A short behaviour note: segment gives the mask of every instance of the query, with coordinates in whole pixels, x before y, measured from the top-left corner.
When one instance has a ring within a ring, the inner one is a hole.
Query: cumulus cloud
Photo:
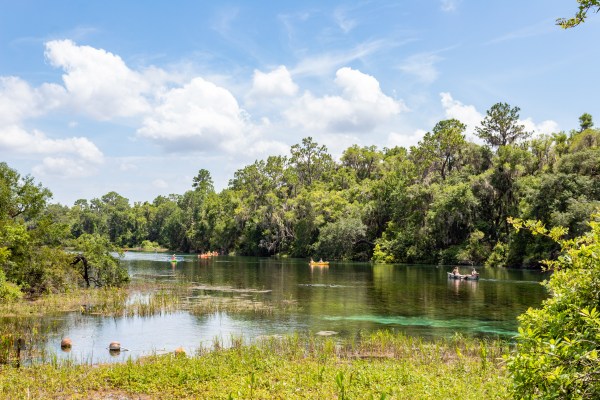
[[[379,83],[374,77],[353,69],[347,67],[337,70],[335,83],[341,90],[341,95],[335,96],[316,97],[309,92],[305,93],[292,108],[288,109],[284,114],[292,126],[297,126],[312,130],[319,130],[332,133],[354,132],[359,133],[366,133],[371,131],[379,124],[384,122],[406,110],[406,107],[402,101],[397,101],[383,93],[380,88]]]
[[[234,140],[244,135],[247,123],[245,113],[239,106],[234,96],[227,90],[203,79],[198,77],[182,87],[169,90],[159,98],[160,105],[156,107],[153,113],[145,118],[141,128],[137,131],[139,136],[160,142],[168,148],[180,150],[194,150],[211,149],[224,146],[230,140]]]
[[[475,128],[480,125],[481,121],[484,119],[484,115],[478,111],[473,105],[466,105],[457,100],[453,99],[450,93],[440,93],[441,101],[443,107],[447,118],[454,118],[459,120],[467,125],[467,133],[474,134],[475,132]],[[528,118],[517,121],[524,126],[526,131],[536,134],[549,134],[559,131],[558,123],[552,120],[546,120],[536,124],[529,116]]]
[[[7,76],[0,78],[0,127],[7,125],[18,123],[23,120],[29,118],[39,116],[50,110],[59,106],[65,100],[65,91],[61,86],[53,84],[44,84],[37,88],[33,88],[25,81],[17,77]]]
[[[36,165],[32,168],[32,172],[36,175],[43,176],[56,176],[62,178],[77,178],[89,176],[95,172],[94,167],[88,163],[80,159],[63,157],[44,157],[41,164]]]
[[[451,94],[446,92],[440,93],[442,106],[448,119],[456,119],[467,125],[467,132],[473,134],[476,128],[484,117],[473,105],[466,105],[459,101],[452,98]]]
[[[64,139],[50,139],[42,132],[34,130],[31,134],[15,124],[14,126],[4,127],[0,132],[0,149],[11,151],[23,154],[70,154],[88,162],[99,163],[103,162],[103,155],[93,142],[83,137],[76,137]]]
[[[425,136],[426,130],[418,129],[411,134],[403,134],[395,132],[391,132],[388,136],[387,141],[387,147],[392,148],[396,146],[408,148],[411,146],[417,145],[420,140]]]
[[[536,124],[531,118],[528,118],[524,120],[519,120],[520,123],[524,125],[526,131],[531,132],[535,135],[544,134],[550,134],[554,133],[559,132],[559,127],[558,123],[552,120],[546,120]]]
[[[151,108],[144,96],[152,87],[142,74],[130,69],[120,57],[104,50],[86,46],[80,46],[69,40],[54,40],[46,43],[45,55],[50,64],[65,71],[62,78],[72,106],[99,120],[108,120],[115,117],[128,117],[148,112]]]
[[[26,155],[43,156],[42,163],[34,166],[33,171],[40,175],[55,175],[65,178],[87,176],[94,172],[94,168],[103,163],[104,159],[103,154],[93,142],[83,137],[75,137],[63,139],[50,139],[43,132],[36,130],[30,133],[18,126],[14,125],[0,128],[0,150]]]
[[[293,81],[290,73],[285,66],[279,66],[279,67],[270,72],[266,73],[256,70],[254,71],[253,84],[250,94],[253,97],[268,97],[291,96],[295,95],[298,90],[298,86]]]

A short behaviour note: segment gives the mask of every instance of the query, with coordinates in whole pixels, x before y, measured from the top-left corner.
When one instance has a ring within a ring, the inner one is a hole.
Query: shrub
[[[561,239],[567,230],[563,228],[554,228],[548,231],[540,222],[513,220],[513,224],[517,230],[525,228],[535,235],[543,235],[556,240],[561,246],[562,252],[556,261],[546,261],[545,265],[554,271],[552,277],[543,283],[550,292],[550,297],[542,303],[542,307],[538,309],[530,309],[519,317],[520,324],[516,351],[507,357],[507,366],[513,381],[513,389],[517,398],[536,398],[547,399],[564,398],[595,399],[600,398],[600,313],[598,309],[600,302],[600,215],[595,215],[590,223],[591,231],[582,236],[569,240]]]
[[[11,302],[22,298],[23,294],[18,286],[10,282],[6,281],[6,277],[3,271],[0,268],[0,299],[4,302]]]

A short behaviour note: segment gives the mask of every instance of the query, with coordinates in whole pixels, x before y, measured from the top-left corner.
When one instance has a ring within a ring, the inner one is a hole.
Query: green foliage
[[[584,130],[592,128],[594,124],[593,119],[591,115],[587,113],[583,113],[579,118],[580,126],[580,132],[584,131]]]
[[[155,250],[159,248],[160,247],[158,243],[148,240],[143,240],[140,246],[142,249],[147,251],[150,250]]]
[[[89,200],[79,200],[70,208],[45,204],[49,192],[5,166],[0,169],[0,215],[4,215],[0,229],[0,250],[8,254],[2,266],[9,280],[27,290],[55,290],[43,274],[34,249],[60,247],[70,235],[76,239],[87,234],[105,238],[116,247],[138,247],[142,243],[183,252],[219,251],[224,254],[307,257],[373,260],[378,262],[483,263],[515,267],[537,265],[540,259],[556,257],[557,247],[551,241],[523,233],[515,234],[507,222],[508,217],[539,219],[549,226],[565,225],[573,237],[589,230],[585,222],[600,203],[600,133],[592,128],[591,116],[584,114],[580,120],[582,131],[561,132],[521,142],[528,134],[518,120],[519,108],[497,102],[488,112],[477,133],[495,149],[466,141],[464,134],[465,124],[455,119],[439,121],[414,147],[377,150],[375,146],[350,146],[336,162],[324,147],[309,137],[290,147],[290,156],[271,156],[248,165],[235,172],[226,189],[216,194],[209,171],[200,169],[186,193],[158,197],[151,202],[134,203],[114,192]]]
[[[7,281],[4,273],[0,268],[0,300],[3,302],[7,302],[9,303],[17,300],[22,298],[23,294],[18,286],[12,283]]]
[[[587,13],[590,11],[596,12],[600,11],[600,0],[577,0],[578,5],[578,10],[574,17],[570,18],[560,18],[556,20],[556,24],[560,26],[565,29],[572,28],[584,22],[587,17]]]
[[[315,253],[320,257],[327,259],[349,260],[353,258],[353,250],[359,240],[364,239],[366,231],[366,227],[359,218],[352,217],[348,217],[325,225],[320,231],[318,240],[314,246]]]
[[[461,250],[456,255],[456,259],[459,263],[473,265],[482,265],[487,260],[490,255],[490,249],[484,240],[485,234],[478,230],[474,230],[469,236]]]
[[[558,258],[544,263],[554,272],[551,278],[544,283],[550,293],[550,298],[544,301],[541,309],[530,309],[519,318],[520,324],[517,349],[507,359],[507,366],[512,378],[516,397],[523,398],[542,398],[546,399],[565,398],[595,399],[600,396],[600,364],[597,359],[600,348],[600,314],[597,310],[600,298],[600,215],[595,215],[590,222],[591,231],[581,236],[571,239],[563,239],[568,230],[558,227],[548,229],[538,221],[524,221],[517,219],[511,221],[517,230],[526,229],[534,235],[542,235],[560,243],[562,250]]]
[[[127,272],[120,264],[118,259],[110,254],[117,250],[110,242],[107,238],[96,234],[85,234],[77,238],[73,243],[73,247],[77,253],[72,264],[77,268],[88,287],[93,285],[97,287],[108,286],[120,286],[129,281],[129,277]]]
[[[493,248],[491,253],[485,262],[485,267],[503,267],[507,266],[506,263],[507,258],[508,248],[507,244],[501,242],[497,242]]]
[[[481,127],[476,128],[477,136],[484,140],[487,144],[493,147],[505,146],[514,143],[519,140],[527,138],[532,133],[526,132],[523,124],[519,124],[519,107],[511,107],[506,103],[496,103],[487,111],[486,116],[481,123]]]

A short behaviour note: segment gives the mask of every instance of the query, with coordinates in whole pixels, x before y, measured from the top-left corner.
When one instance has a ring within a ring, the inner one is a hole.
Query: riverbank
[[[117,398],[122,399],[172,399],[189,398],[232,399],[320,399],[327,398],[352,399],[507,399],[509,382],[502,364],[502,354],[508,351],[506,342],[483,341],[458,337],[446,340],[428,341],[382,331],[353,340],[340,341],[330,338],[289,336],[265,338],[253,344],[243,344],[241,340],[232,340],[233,348],[223,349],[216,340],[212,351],[204,350],[195,355],[175,354],[149,357],[121,364],[101,365],[75,365],[57,362],[20,368],[0,365],[0,397],[15,399],[40,399],[44,398],[83,399]]]

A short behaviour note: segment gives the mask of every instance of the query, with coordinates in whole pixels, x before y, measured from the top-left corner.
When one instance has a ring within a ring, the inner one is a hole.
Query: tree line
[[[475,132],[483,144],[466,140],[464,123],[454,119],[439,121],[416,146],[385,148],[353,145],[345,150],[339,160],[335,160],[325,147],[309,137],[292,146],[288,155],[271,156],[237,170],[225,189],[216,192],[209,171],[201,169],[185,193],[159,196],[152,201],[130,203],[128,199],[112,191],[99,198],[77,200],[72,207],[49,203],[51,193],[30,177],[23,177],[3,163],[0,169],[1,264],[3,272],[11,281],[22,285],[38,274],[37,290],[44,289],[44,274],[54,269],[52,265],[34,267],[42,260],[60,260],[57,254],[37,254],[42,251],[53,252],[66,245],[82,248],[102,243],[119,248],[164,248],[185,252],[218,251],[224,255],[314,257],[332,260],[368,260],[387,263],[485,264],[492,266],[525,267],[537,266],[541,260],[555,257],[560,249],[556,243],[544,237],[512,229],[507,221],[509,217],[538,220],[549,227],[565,226],[572,238],[588,230],[589,216],[600,207],[600,130],[594,129],[592,117],[586,113],[579,118],[580,129],[533,137],[519,121],[519,108],[501,102],[491,107]],[[98,282],[120,279],[112,273],[103,278],[95,277]],[[28,268],[16,261],[20,257],[29,258]],[[79,268],[90,264],[81,262]]]
[[[350,146],[337,162],[324,146],[307,137],[291,147],[289,155],[270,156],[238,170],[223,191],[215,192],[209,171],[202,169],[193,180],[191,189],[184,193],[158,197],[151,202],[137,202],[132,205],[115,191],[93,200],[78,200],[73,206],[54,209],[69,223],[73,238],[85,233],[102,235],[119,247],[157,246],[187,252],[218,251],[224,254],[259,256],[319,257],[336,260],[371,260],[379,262],[458,263],[516,267],[537,265],[540,260],[553,257],[558,249],[551,241],[522,232],[514,232],[507,221],[508,217],[539,220],[549,226],[566,226],[572,236],[582,235],[591,214],[600,206],[599,147],[600,132],[594,128],[590,114],[581,115],[579,130],[533,137],[519,122],[519,108],[503,103],[493,105],[475,132],[484,144],[473,143],[465,138],[466,125],[455,119],[439,121],[416,146],[379,149],[374,146]]]

